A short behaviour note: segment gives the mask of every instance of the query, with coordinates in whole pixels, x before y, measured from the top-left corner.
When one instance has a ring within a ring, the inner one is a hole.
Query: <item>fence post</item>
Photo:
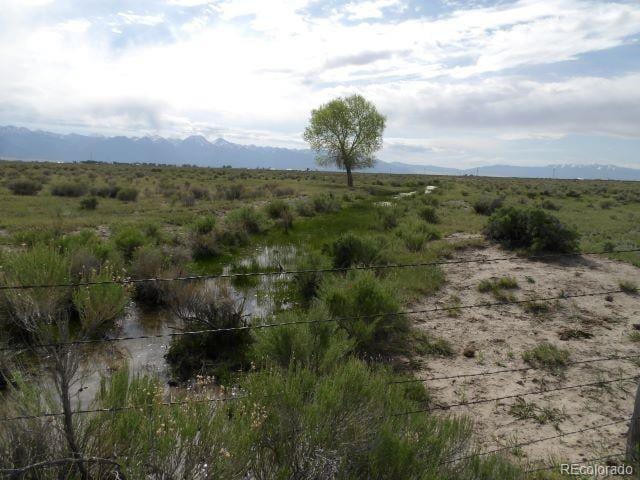
[[[626,456],[627,462],[635,466],[637,466],[640,462],[639,448],[640,442],[640,383],[636,392],[634,409],[630,423],[627,437]]]

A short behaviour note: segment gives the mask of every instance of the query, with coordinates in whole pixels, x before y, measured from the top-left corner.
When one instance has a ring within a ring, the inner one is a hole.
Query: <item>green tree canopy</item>
[[[338,168],[346,170],[348,186],[353,187],[352,170],[371,167],[375,164],[374,153],[381,148],[386,119],[378,112],[373,104],[360,95],[355,94],[350,96],[337,98],[312,111],[310,123],[305,130],[303,137],[318,154],[317,163],[324,166],[335,164]]]

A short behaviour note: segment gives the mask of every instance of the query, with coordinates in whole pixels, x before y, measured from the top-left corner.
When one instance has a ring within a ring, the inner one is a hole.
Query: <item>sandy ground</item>
[[[618,293],[605,300],[605,295],[550,302],[552,311],[542,316],[526,312],[523,305],[467,309],[451,314],[443,313],[414,315],[415,325],[433,336],[447,339],[455,349],[454,357],[424,357],[417,375],[423,378],[525,367],[529,366],[522,359],[522,353],[542,342],[550,342],[571,352],[570,362],[600,357],[640,354],[640,343],[631,342],[629,336],[640,322],[640,296]],[[480,293],[477,288],[481,280],[508,276],[516,279],[520,288],[510,292],[518,299],[559,295],[563,291],[569,295],[595,291],[616,290],[624,278],[640,284],[640,269],[598,255],[549,261],[519,260],[444,266],[447,283],[434,297],[413,305],[411,309],[425,309],[437,306],[451,306],[458,300],[461,305],[497,301],[491,293]],[[565,418],[556,421],[515,418],[509,408],[519,400],[511,399],[448,410],[450,414],[466,414],[475,420],[475,429],[484,451],[624,419],[631,415],[637,382],[631,381],[523,397],[528,403],[534,402],[534,412],[541,414],[541,408],[556,408]],[[524,393],[538,390],[638,375],[638,361],[616,360],[569,366],[560,376],[540,370],[426,382],[437,404],[443,405]],[[554,460],[582,461],[625,450],[627,424],[620,424],[535,444],[511,452],[529,465],[539,466]],[[512,254],[494,246],[479,249],[475,248],[457,252],[453,259],[505,257]],[[591,334],[591,338],[560,340],[560,333],[567,329],[575,329]],[[466,350],[476,352],[470,359],[462,353]]]

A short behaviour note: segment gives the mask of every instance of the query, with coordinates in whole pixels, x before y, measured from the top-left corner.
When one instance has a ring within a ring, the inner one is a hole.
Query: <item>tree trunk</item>
[[[348,187],[351,188],[353,188],[353,178],[351,169],[348,165],[346,168],[347,178]]]
[[[627,437],[626,458],[627,462],[635,466],[640,462],[639,446],[640,442],[640,383],[636,392],[634,409]]]

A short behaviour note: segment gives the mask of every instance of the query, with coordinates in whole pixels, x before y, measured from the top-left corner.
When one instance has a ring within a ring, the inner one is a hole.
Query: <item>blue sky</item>
[[[221,136],[233,142],[304,148],[301,136],[312,108],[337,96],[359,92],[373,101],[389,120],[381,160],[462,167],[492,164],[536,165],[552,163],[611,163],[640,168],[640,3],[636,1],[540,0],[497,1],[447,0],[433,1],[397,0],[338,1],[298,0],[277,1],[255,0],[82,0],[0,0],[0,63],[0,123],[65,132],[183,137],[199,133],[211,139]]]

